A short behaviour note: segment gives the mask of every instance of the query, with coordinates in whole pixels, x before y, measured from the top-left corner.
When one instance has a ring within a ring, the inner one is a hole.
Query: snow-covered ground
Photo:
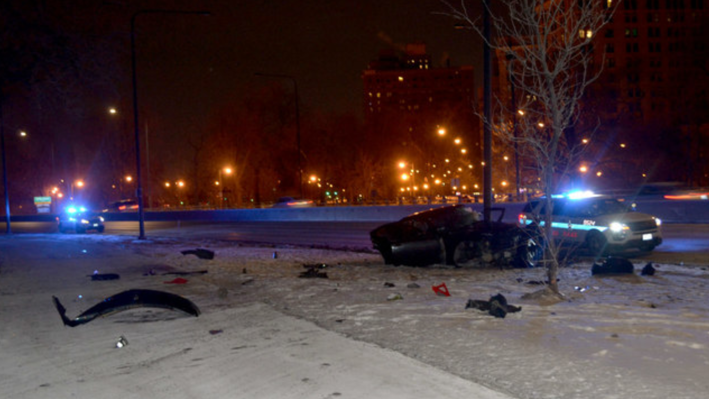
[[[709,394],[709,272],[704,265],[655,264],[656,276],[641,276],[639,272],[646,262],[637,263],[635,276],[591,277],[589,263],[561,269],[560,285],[567,298],[561,302],[522,299],[523,295],[541,289],[535,282],[545,279],[543,270],[464,270],[445,267],[419,268],[386,266],[377,254],[287,247],[249,247],[217,242],[158,239],[137,242],[128,237],[60,235],[6,235],[0,238],[0,396],[4,398],[145,398],[354,398],[706,398]],[[72,328],[63,326],[50,298],[57,295],[72,318],[111,295],[130,289],[158,289],[185,296],[203,311],[197,318],[172,310],[132,309]],[[486,300],[500,292],[522,310],[501,319],[464,307],[469,298]],[[305,264],[323,264],[328,278],[298,278]],[[180,253],[181,249],[208,248],[217,254],[211,261]],[[119,280],[91,281],[93,272],[121,274]],[[445,283],[452,296],[437,296],[430,287]],[[129,344],[119,349],[114,346],[122,335]],[[178,277],[188,280],[186,284],[164,284]],[[206,271],[205,274],[177,275],[164,273]]]

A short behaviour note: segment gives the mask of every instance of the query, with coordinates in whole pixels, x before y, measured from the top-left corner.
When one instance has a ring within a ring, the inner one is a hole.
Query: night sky
[[[210,1],[160,1],[140,2],[140,9],[158,8],[211,11],[211,17],[187,15],[142,15],[138,17],[136,43],[138,63],[139,104],[162,122],[158,128],[152,129],[158,143],[169,143],[172,138],[192,137],[198,135],[212,112],[226,103],[236,103],[251,85],[273,85],[273,80],[254,76],[255,72],[291,75],[297,80],[302,114],[313,111],[362,114],[362,88],[361,73],[382,49],[397,48],[412,42],[425,42],[435,66],[444,65],[444,59],[449,58],[452,66],[472,64],[478,69],[481,47],[479,39],[470,31],[456,30],[450,17],[434,13],[446,9],[438,0],[369,0],[245,1],[214,0]],[[127,26],[131,14],[136,8],[132,2],[125,2],[125,6],[113,6],[118,12],[113,19],[124,18]],[[188,155],[180,150],[169,153],[166,157]],[[291,86],[286,79],[282,84]]]
[[[478,76],[476,84],[480,88],[482,42],[473,31],[456,29],[453,17],[439,14],[447,9],[439,0],[311,0],[289,1],[261,0],[238,1],[234,0],[71,0],[8,0],[9,9],[28,16],[12,19],[28,24],[40,23],[25,36],[17,23],[5,38],[22,46],[53,38],[43,32],[45,22],[64,42],[40,45],[33,53],[57,74],[30,86],[14,85],[2,105],[8,130],[23,129],[29,131],[29,139],[10,143],[16,150],[21,144],[34,149],[21,157],[10,157],[11,172],[24,169],[28,163],[39,163],[51,169],[51,177],[69,180],[86,177],[100,161],[99,149],[111,145],[105,138],[112,132],[125,138],[124,147],[134,148],[130,42],[131,16],[141,10],[209,11],[210,16],[156,13],[138,15],[135,28],[138,96],[141,134],[148,125],[151,165],[159,164],[173,178],[186,175],[192,167],[194,150],[190,145],[209,135],[218,113],[240,105],[242,100],[258,89],[280,84],[292,91],[290,80],[259,77],[255,73],[288,75],[296,78],[299,93],[301,122],[313,115],[354,115],[362,119],[362,73],[382,50],[402,50],[407,43],[425,43],[434,67],[444,66],[448,60],[451,66],[473,65]],[[66,46],[77,59],[56,59],[57,46]],[[12,183],[20,187],[33,176],[19,177],[11,174]],[[482,3],[468,0],[472,13],[481,13]],[[119,109],[116,115],[108,115],[109,106]],[[128,159],[133,156],[122,150],[120,157]]]

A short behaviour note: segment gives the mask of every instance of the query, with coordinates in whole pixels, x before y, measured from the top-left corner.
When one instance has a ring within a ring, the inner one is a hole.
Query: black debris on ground
[[[521,307],[514,306],[507,303],[507,299],[501,294],[494,295],[487,301],[470,299],[466,304],[465,310],[471,308],[487,312],[491,315],[498,318],[504,318],[507,313],[512,313],[521,311]]]
[[[162,274],[164,275],[197,275],[206,274],[209,272],[206,270],[200,270],[198,271],[180,271],[168,272]]]
[[[643,268],[641,271],[641,275],[646,276],[652,276],[655,274],[656,270],[653,266],[651,262],[648,262]]]
[[[615,257],[608,257],[603,264],[593,263],[591,271],[592,275],[607,274],[634,274],[634,266],[628,259]]]
[[[533,280],[525,281],[521,278],[518,278],[517,281],[519,283],[523,283],[527,285],[547,285],[549,284],[549,280]],[[561,280],[557,278],[556,282],[557,281],[558,282]]]
[[[190,250],[184,250],[180,252],[184,255],[196,255],[198,258],[203,259],[208,259],[210,260],[214,258],[214,251],[209,250],[201,248],[196,248],[198,249]]]
[[[120,279],[120,275],[113,273],[102,273],[104,274],[99,273],[95,273],[91,275],[90,276],[92,281],[98,281],[115,280]]]
[[[328,266],[325,264],[304,264],[303,267],[306,268],[306,271],[300,273],[299,278],[328,278],[327,272],[320,271]]]

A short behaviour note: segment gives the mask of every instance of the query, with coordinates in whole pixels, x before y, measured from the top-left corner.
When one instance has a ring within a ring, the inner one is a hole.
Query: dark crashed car
[[[425,266],[435,264],[446,264],[461,267],[484,267],[488,266],[509,267],[534,267],[541,256],[541,249],[536,242],[525,230],[514,224],[501,222],[505,209],[496,208],[500,213],[498,220],[489,222],[481,221],[478,213],[463,204],[437,208],[415,213],[396,222],[385,224],[370,232],[370,237],[375,249],[380,252],[386,264],[418,266]]]

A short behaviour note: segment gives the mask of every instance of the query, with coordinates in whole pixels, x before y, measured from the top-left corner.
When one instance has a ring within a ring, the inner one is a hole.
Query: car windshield
[[[615,199],[592,199],[590,200],[566,201],[565,205],[559,210],[561,214],[573,217],[596,217],[604,215],[623,213],[627,211],[624,205]],[[555,213],[557,213],[555,208]]]

